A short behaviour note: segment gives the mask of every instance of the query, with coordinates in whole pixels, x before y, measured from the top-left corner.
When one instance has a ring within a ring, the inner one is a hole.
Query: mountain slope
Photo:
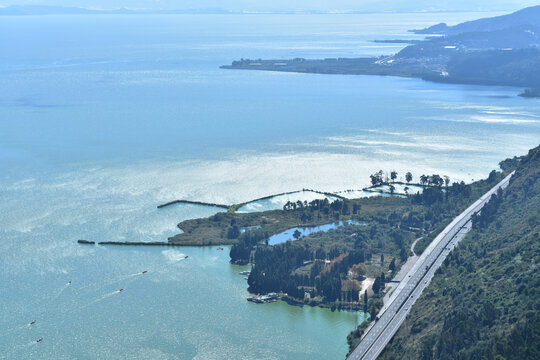
[[[447,259],[425,292],[418,300],[404,323],[381,355],[379,359],[492,359],[496,360],[511,359],[540,359],[540,275],[538,267],[540,258],[540,146],[521,159],[511,183],[501,196],[492,199],[474,223],[474,228],[457,248]]]
[[[540,14],[540,5],[522,9],[513,13],[505,15],[489,18],[485,18],[466,22],[453,26],[448,26],[444,23],[438,24],[424,29],[412,31],[418,34],[442,34],[451,35],[468,32],[487,31],[495,31],[522,25],[537,25]]]

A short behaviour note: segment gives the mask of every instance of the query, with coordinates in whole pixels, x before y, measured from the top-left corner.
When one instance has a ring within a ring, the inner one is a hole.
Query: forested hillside
[[[540,146],[519,161],[516,173],[507,189],[492,199],[482,214],[475,218],[473,229],[458,247],[451,254],[437,273],[430,285],[416,303],[406,320],[380,357],[382,359],[509,359],[540,359],[540,276],[538,266],[540,259]]]

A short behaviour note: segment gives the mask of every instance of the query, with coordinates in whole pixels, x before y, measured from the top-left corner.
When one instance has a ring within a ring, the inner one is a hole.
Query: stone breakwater
[[[108,241],[104,241],[102,242],[98,242],[97,245],[108,245],[131,246],[183,246],[185,245],[180,244],[165,242],[130,242]],[[97,243],[93,241],[83,240],[79,240],[76,242],[80,244],[90,245],[94,245]]]

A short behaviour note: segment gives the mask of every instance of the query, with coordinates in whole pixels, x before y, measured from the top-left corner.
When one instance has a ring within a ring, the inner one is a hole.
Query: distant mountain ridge
[[[436,34],[453,35],[468,32],[474,32],[481,31],[483,32],[500,30],[513,27],[527,25],[538,26],[540,17],[540,5],[536,6],[525,8],[510,14],[489,18],[485,18],[466,22],[453,26],[448,26],[444,22],[424,29],[412,30],[412,32],[419,34]]]
[[[53,6],[29,5],[12,5],[6,7],[0,8],[0,15],[46,15],[69,14],[97,14],[111,12],[122,12],[122,10],[98,10],[75,7]]]
[[[80,7],[54,6],[40,5],[13,5],[5,7],[0,7],[0,16],[14,16],[37,15],[75,15],[116,14],[134,15],[149,14],[195,14],[204,13],[213,14],[230,13],[229,11],[218,8],[208,9],[165,10],[139,9],[120,8],[116,9],[92,9]]]

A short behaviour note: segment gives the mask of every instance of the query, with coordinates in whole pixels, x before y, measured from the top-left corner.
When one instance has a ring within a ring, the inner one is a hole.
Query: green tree
[[[372,289],[375,294],[378,294],[381,288],[381,282],[380,277],[376,277],[374,282],[372,286]]]
[[[370,175],[371,182],[373,186],[375,186],[380,185],[384,183],[383,172],[384,171],[380,170],[374,174]]]
[[[439,175],[438,174],[434,174],[430,176],[429,175],[428,181],[429,183],[438,187],[440,187],[442,186],[444,182],[443,178]]]
[[[368,308],[368,292],[369,291],[365,290],[364,295],[364,312],[367,312]]]
[[[411,172],[407,172],[405,176],[406,182],[409,183],[412,181],[413,177],[412,173]]]
[[[390,176],[392,181],[395,181],[397,179],[397,175],[398,175],[397,171],[393,170],[392,172],[391,170],[391,174]]]
[[[406,249],[402,247],[400,250],[400,258],[401,262],[402,262],[406,261],[408,256],[407,251]]]
[[[228,228],[227,237],[230,239],[235,239],[239,237],[240,233],[238,226],[235,224],[232,225],[232,226]]]
[[[389,269],[392,271],[392,275],[395,271],[396,267],[395,261],[395,258],[393,258],[389,266]]]

